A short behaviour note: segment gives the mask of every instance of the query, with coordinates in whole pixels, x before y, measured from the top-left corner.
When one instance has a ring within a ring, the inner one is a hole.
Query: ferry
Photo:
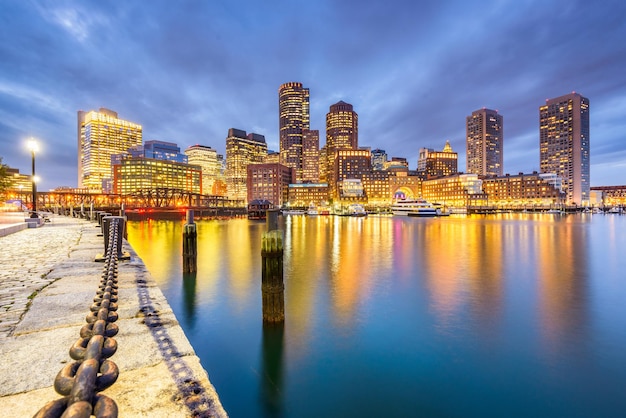
[[[421,198],[412,200],[410,199],[397,200],[391,207],[391,211],[393,215],[400,216],[425,217],[433,217],[441,215],[441,209]]]

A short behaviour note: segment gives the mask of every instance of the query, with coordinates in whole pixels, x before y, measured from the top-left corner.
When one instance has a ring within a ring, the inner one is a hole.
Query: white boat
[[[306,213],[309,216],[315,216],[319,215],[319,212],[316,205],[313,203],[311,203]]]
[[[355,216],[360,217],[367,216],[367,213],[363,205],[359,204],[351,204],[348,208],[348,213],[346,213],[350,216]]]
[[[306,211],[305,210],[293,209],[291,210],[283,210],[282,213],[284,215],[289,215],[293,216],[300,215],[305,215],[306,213]]]
[[[420,198],[421,199],[408,199],[398,200],[392,204],[391,209],[392,214],[398,216],[428,217],[433,217],[441,215],[441,209],[437,207],[425,200]]]
[[[467,207],[449,207],[448,209],[448,213],[457,215],[455,214],[467,215]]]

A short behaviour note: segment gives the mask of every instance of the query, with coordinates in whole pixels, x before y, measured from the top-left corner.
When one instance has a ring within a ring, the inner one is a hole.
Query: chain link
[[[112,218],[109,224],[109,239],[105,254],[105,263],[99,287],[86,319],[87,324],[80,329],[80,337],[70,349],[70,357],[75,361],[65,366],[55,378],[54,385],[56,392],[65,397],[50,402],[37,412],[34,418],[86,418],[92,416],[100,418],[117,418],[118,414],[117,404],[111,398],[99,393],[115,383],[119,375],[119,369],[115,363],[107,359],[117,351],[117,341],[113,338],[118,332],[118,327],[115,323],[118,318],[117,310],[118,272],[118,238],[124,227],[122,219]]]

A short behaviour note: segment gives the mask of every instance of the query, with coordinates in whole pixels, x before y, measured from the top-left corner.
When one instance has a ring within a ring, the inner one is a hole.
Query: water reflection
[[[626,267],[626,260],[618,251],[626,245],[626,237],[616,232],[626,224],[626,218],[531,215],[506,215],[502,216],[424,219],[386,217],[350,218],[318,216],[281,218],[280,227],[284,229],[285,325],[279,328],[262,326],[260,240],[266,224],[242,220],[198,222],[199,252],[197,276],[183,276],[181,262],[182,223],[150,221],[129,224],[129,238],[166,295],[232,416],[329,416],[373,415],[375,405],[393,406],[393,417],[418,408],[444,416],[504,416],[515,410],[518,416],[586,416],[626,407],[626,402],[606,391],[599,391],[589,378],[610,380],[617,387],[626,384],[626,366],[621,365],[622,348],[626,343],[626,290],[619,278]],[[494,402],[479,402],[486,396]]]

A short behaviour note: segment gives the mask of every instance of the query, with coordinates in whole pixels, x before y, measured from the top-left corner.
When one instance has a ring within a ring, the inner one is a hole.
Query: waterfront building
[[[9,184],[7,190],[9,192],[19,193],[26,192],[32,192],[32,175],[23,174],[19,172],[19,169],[12,168],[10,167],[6,167],[6,172],[8,176],[8,182]]]
[[[399,167],[395,167],[388,170],[389,175],[388,179],[389,183],[390,197],[392,199],[415,199],[422,196],[422,181],[421,177],[413,175],[409,175],[408,169],[403,166]]]
[[[228,194],[229,198],[236,200],[245,200],[247,197],[247,166],[251,164],[264,162],[267,155],[267,146],[264,136],[254,133],[246,134],[246,131],[230,128],[226,140],[226,166],[225,175]]]
[[[158,189],[164,189],[179,190],[192,193],[201,193],[202,172],[201,167],[173,161],[129,156],[121,159],[119,163],[113,166],[113,194],[128,195]]]
[[[599,204],[603,206],[613,207],[614,206],[619,206],[626,207],[626,185],[622,185],[620,186],[599,186],[590,188],[590,193],[596,193],[599,197]]]
[[[495,110],[484,108],[476,111],[466,118],[466,172],[476,174],[480,176],[503,176],[503,117]]]
[[[540,126],[540,172],[545,173],[555,173],[563,179],[563,186],[568,204],[589,205],[590,179],[590,141],[589,118],[589,100],[576,92],[559,97],[546,100],[546,104],[539,108]]]
[[[104,182],[111,179],[111,155],[125,153],[131,148],[142,144],[142,126],[119,118],[117,113],[101,107],[99,111],[78,111],[77,115],[78,123],[77,131],[78,143],[78,188],[85,188],[101,192]]]
[[[378,149],[371,150],[372,168],[375,171],[381,171],[385,169],[385,165],[388,157],[385,151],[386,150]]]
[[[423,174],[424,179],[430,179],[438,177],[446,176],[457,173],[458,153],[453,151],[449,141],[447,141],[442,151],[434,151],[433,149],[423,148],[420,149],[418,161],[417,165],[418,167],[417,171]]]
[[[270,202],[275,206],[279,207],[287,203],[288,197],[289,185],[295,183],[295,169],[278,163],[265,164],[249,164],[247,167],[247,196],[248,202],[255,200],[266,200]]]
[[[519,173],[518,175],[508,175],[497,177],[491,177],[482,179],[482,191],[487,194],[489,206],[506,207],[546,207],[559,206],[563,204],[565,196],[561,188],[561,183],[558,178],[553,174],[539,174],[536,171],[530,174]]]
[[[368,173],[372,173],[371,164],[371,157],[369,149],[339,149],[334,152],[334,159],[332,168],[329,172],[329,176],[333,181],[329,183],[330,193],[331,200],[341,199],[341,182],[347,179],[356,179],[360,180]]]
[[[288,187],[288,202],[290,207],[299,207],[304,208],[308,207],[311,203],[317,206],[328,205],[329,201],[328,197],[329,195],[329,189],[328,184],[322,183],[303,183],[301,184],[290,184]]]
[[[185,150],[184,152],[187,157],[189,164],[200,166],[202,170],[202,189],[201,193],[205,195],[219,195],[217,188],[215,187],[218,181],[224,182],[222,166],[223,166],[223,157],[217,153],[217,151],[209,146],[201,145],[192,145]]]
[[[428,201],[434,203],[439,203],[451,208],[466,208],[472,206],[487,206],[490,202],[487,195],[482,189],[483,180],[481,180],[477,174],[454,174],[449,176],[428,180],[422,181],[422,197]]]
[[[310,94],[308,88],[303,87],[302,83],[296,82],[288,82],[280,86],[279,91],[279,131],[280,163],[287,166],[295,169],[297,182],[301,182],[303,177],[303,132],[310,129]]]
[[[408,171],[409,168],[409,164],[407,159],[403,157],[393,157],[385,163],[385,170],[400,169],[405,169]]]
[[[390,190],[390,174],[388,171],[380,170],[372,170],[362,174],[361,179],[363,186],[364,192],[367,197],[367,204],[370,206],[390,206],[392,199],[392,194]]]
[[[319,135],[319,130],[305,130],[303,133],[303,169],[302,182],[318,183],[320,179],[319,162],[320,164]]]

